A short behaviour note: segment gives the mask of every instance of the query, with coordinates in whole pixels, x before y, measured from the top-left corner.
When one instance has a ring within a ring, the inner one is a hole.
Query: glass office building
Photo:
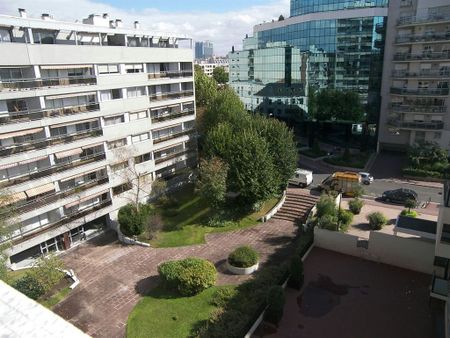
[[[331,0],[291,0],[290,9],[291,7],[291,16],[295,16],[307,14],[312,13],[332,11],[348,9],[362,8],[381,7],[388,7],[388,0],[367,0],[353,1]]]

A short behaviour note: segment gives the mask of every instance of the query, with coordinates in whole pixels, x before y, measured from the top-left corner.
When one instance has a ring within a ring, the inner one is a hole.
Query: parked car
[[[290,179],[289,180],[289,184],[292,184],[297,185],[301,187],[306,187],[312,183],[313,181],[313,172],[308,170],[298,168],[295,172],[294,176]]]
[[[370,185],[373,181],[374,180],[373,176],[370,175],[370,173],[364,172],[359,172],[359,174],[361,177],[361,181],[363,184]]]
[[[400,189],[390,190],[383,193],[381,198],[383,201],[390,202],[401,203],[405,203],[405,201],[409,199],[414,200],[417,204],[418,200],[418,196],[416,192],[410,189],[406,189],[402,188]]]

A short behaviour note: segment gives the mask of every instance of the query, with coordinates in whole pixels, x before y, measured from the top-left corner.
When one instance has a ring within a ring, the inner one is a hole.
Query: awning
[[[66,157],[72,156],[74,155],[78,155],[82,153],[83,152],[82,148],[76,148],[74,149],[73,149],[56,153],[55,154],[56,158],[59,159]]]
[[[44,130],[44,128],[33,128],[35,129],[31,129],[19,131],[8,133],[2,134],[0,135],[0,139],[5,139],[20,136],[32,134],[40,132]]]
[[[69,69],[80,69],[91,68],[93,67],[92,63],[91,65],[85,64],[82,64],[78,65],[44,65],[40,66],[42,70],[50,70]]]
[[[17,166],[19,164],[17,162],[13,163],[0,165],[0,170],[3,170]]]
[[[47,156],[42,156],[40,157],[34,158],[26,160],[20,161],[19,165],[27,164],[30,163],[38,161],[45,159],[47,159]]]
[[[83,93],[77,92],[79,93],[65,94],[48,96],[44,97],[49,100],[60,99],[76,97],[84,96],[95,95],[98,93],[94,91],[95,92],[81,92]]]
[[[64,206],[65,208],[69,208],[82,203],[89,200],[99,197],[103,194],[110,191],[109,190],[109,189],[102,191],[95,194],[84,197],[79,199]]]
[[[82,147],[83,151],[85,149],[88,149],[102,145],[103,147],[104,143],[102,142],[97,142],[99,143],[90,144]]]
[[[17,193],[13,193],[9,195],[5,196],[5,198],[0,199],[0,206],[5,206],[16,202],[22,200],[26,200],[27,197],[25,193],[23,192],[19,192]]]
[[[48,183],[48,184],[34,188],[30,189],[25,192],[28,197],[32,197],[35,196],[51,191],[55,189],[53,183]]]
[[[52,125],[50,127],[51,129],[56,128],[62,127],[79,124],[83,123],[87,123],[96,121],[100,120],[97,118],[90,118],[92,119],[83,120],[79,120],[67,123],[64,123]]]

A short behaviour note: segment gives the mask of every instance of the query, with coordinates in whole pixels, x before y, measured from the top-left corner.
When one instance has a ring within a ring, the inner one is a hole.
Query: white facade
[[[184,168],[196,166],[195,122],[192,43],[186,36],[142,31],[136,21],[134,29],[124,29],[120,20],[109,22],[107,15],[97,16],[92,15],[81,24],[55,21],[46,17],[39,19],[26,18],[22,12],[22,17],[0,16],[0,183],[18,215],[16,222],[22,226],[13,235],[13,246],[9,251],[11,262],[18,263],[49,251],[67,249],[84,235],[94,230],[96,225],[108,223],[120,207],[134,199],[137,191],[129,182],[139,176],[143,182],[138,199],[145,199],[148,195],[152,181],[158,177],[171,178]]]
[[[226,73],[229,73],[229,65],[228,58],[211,58],[207,60],[196,60],[195,63],[196,65],[200,66],[203,71],[208,77],[212,77],[213,76],[213,72],[215,68],[222,67]]]

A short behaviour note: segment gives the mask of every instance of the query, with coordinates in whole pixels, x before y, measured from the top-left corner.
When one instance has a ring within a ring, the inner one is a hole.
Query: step
[[[298,207],[296,206],[312,207],[316,204],[312,203],[300,202],[286,202],[282,205],[285,206],[291,206]]]
[[[292,217],[288,217],[275,215],[270,219],[277,219],[289,221],[294,222],[299,218]]]

